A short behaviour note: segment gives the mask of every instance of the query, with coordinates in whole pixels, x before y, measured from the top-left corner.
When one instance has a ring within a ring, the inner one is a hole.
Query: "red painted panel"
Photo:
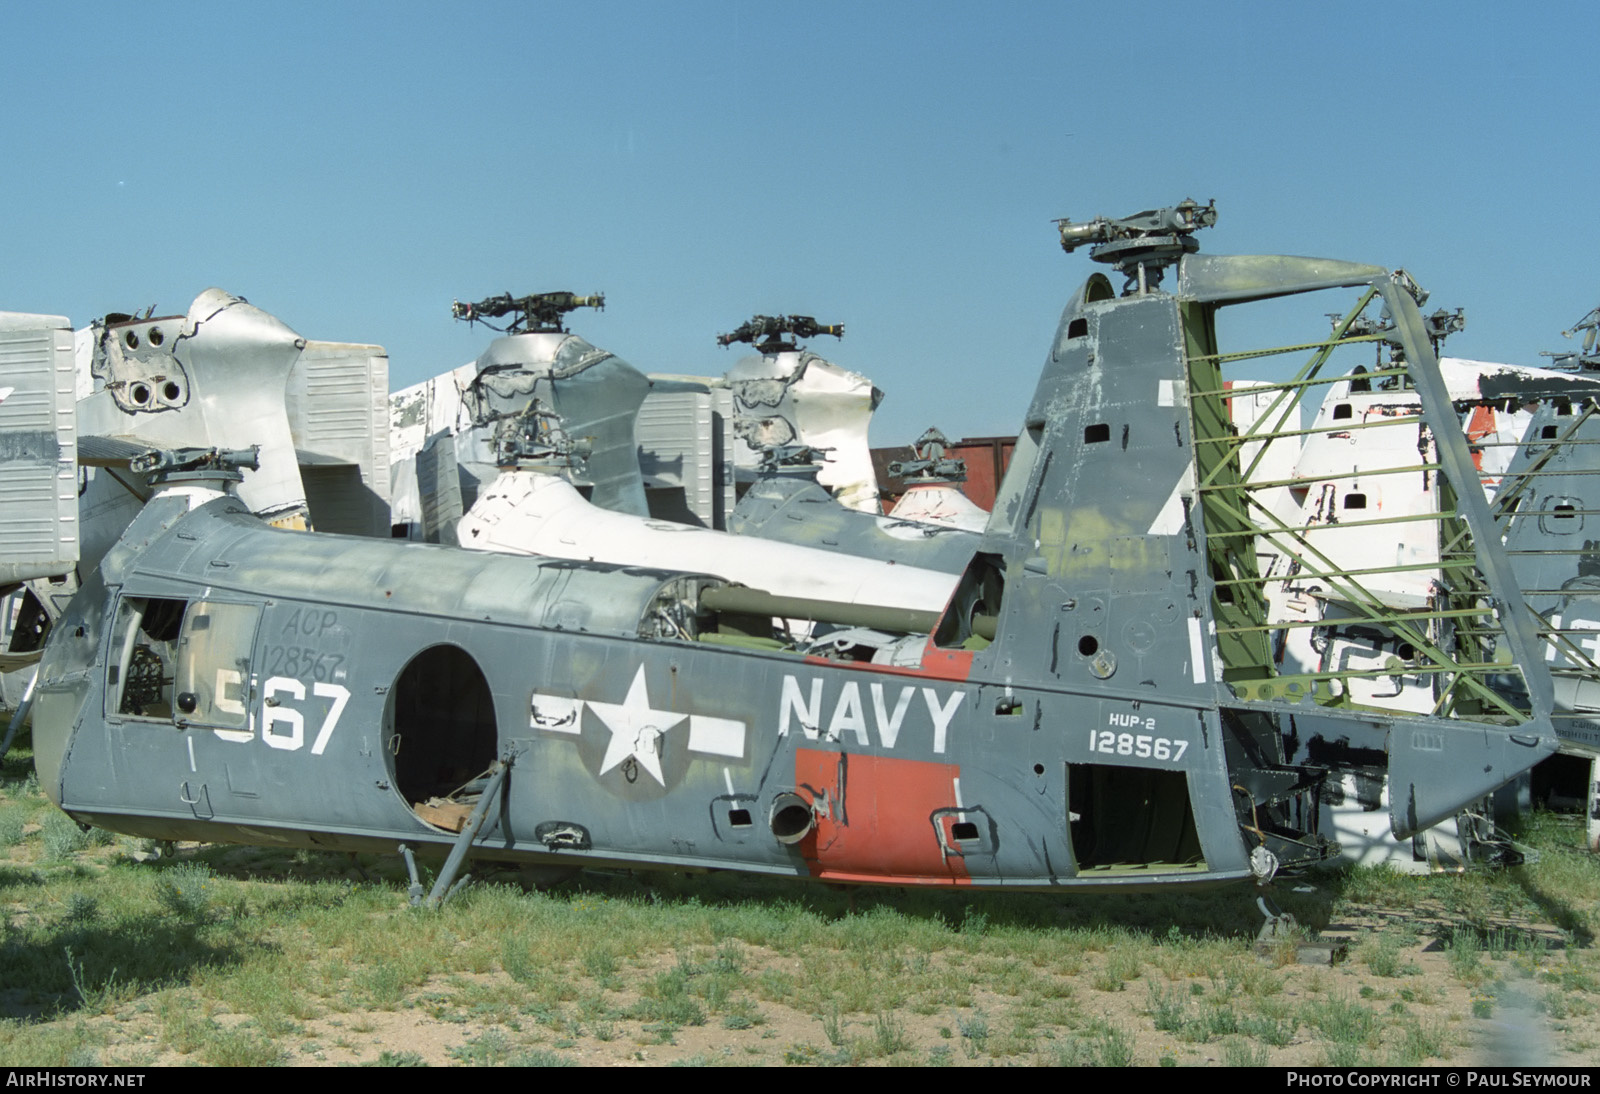
[[[974,652],[969,650],[940,648],[930,637],[922,656],[921,665],[926,674],[934,677],[955,680],[965,680],[970,677]]]
[[[803,658],[806,663],[830,668],[896,675],[902,675],[956,681],[969,680],[974,655],[972,651],[956,649],[943,649],[935,645],[931,636],[923,652],[920,667],[882,665],[866,662],[839,661],[811,654]]]
[[[946,832],[943,846],[934,825],[935,810],[952,810],[956,804],[955,780],[959,777],[959,765],[803,749],[796,751],[795,780],[801,794],[811,799],[818,820],[815,829],[799,844],[814,876],[837,881],[892,882],[902,884],[969,884],[964,858],[943,848],[954,845],[948,828],[958,819],[954,813],[941,814],[936,821]]]
[[[1473,408],[1465,430],[1469,444],[1475,444],[1496,431],[1497,425],[1495,409],[1490,406],[1481,404]],[[1474,465],[1481,473],[1482,469],[1483,454],[1481,448],[1471,448],[1471,455]]]

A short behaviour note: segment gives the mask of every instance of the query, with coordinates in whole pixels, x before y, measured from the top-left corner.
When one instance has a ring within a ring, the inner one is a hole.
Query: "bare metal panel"
[[[324,465],[302,465],[301,473],[306,492],[313,526],[316,531],[347,535],[384,537],[389,534],[387,503],[370,488],[358,465],[341,463]]]
[[[453,439],[450,434],[441,432],[433,437],[416,455],[415,459],[424,539],[428,542],[456,543],[456,525],[465,510]]]
[[[220,289],[210,288],[194,299],[186,315],[96,323],[91,329],[94,342],[90,365],[95,390],[78,402],[79,429],[92,435],[135,438],[146,447],[260,447],[260,468],[246,473],[237,493],[253,510],[274,519],[305,513],[306,502],[289,425],[283,409],[288,378],[306,342],[279,319]]]
[[[308,341],[288,377],[286,410],[299,459],[313,525],[321,530],[386,537],[389,527],[390,471],[389,467],[388,358],[380,346]]]
[[[640,467],[651,506],[651,515],[712,528],[723,528],[734,503],[733,461],[728,457],[735,441],[732,432],[732,394],[724,388],[705,391],[653,391],[643,402],[635,425]]]
[[[78,558],[75,399],[73,333],[66,317],[0,312],[0,515],[0,583],[70,572]]]

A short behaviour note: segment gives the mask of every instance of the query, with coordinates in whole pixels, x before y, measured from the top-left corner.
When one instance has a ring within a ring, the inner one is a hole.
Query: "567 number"
[[[274,749],[296,751],[304,747],[306,740],[305,713],[283,700],[288,699],[303,705],[308,697],[305,682],[291,677],[275,676],[266,680],[262,687],[262,714],[261,737],[263,742]],[[342,685],[312,681],[311,696],[331,701],[309,749],[312,755],[322,756],[350,697],[350,691]],[[229,691],[243,688],[242,674],[235,670],[218,669],[216,679],[216,705],[219,710],[243,719],[246,710],[241,700],[229,697]],[[242,743],[254,739],[254,731],[251,727],[242,729],[217,728],[213,732],[221,739]]]
[[[1107,730],[1089,730],[1089,751],[1138,758],[1151,758],[1162,761],[1179,762],[1190,743],[1186,740],[1125,733],[1117,733]]]

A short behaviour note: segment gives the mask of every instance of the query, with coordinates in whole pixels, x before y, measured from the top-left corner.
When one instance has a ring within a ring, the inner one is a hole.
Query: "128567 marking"
[[[1106,730],[1089,730],[1089,751],[1141,758],[1151,758],[1163,761],[1179,762],[1190,743],[1186,740],[1125,733],[1116,733]]]

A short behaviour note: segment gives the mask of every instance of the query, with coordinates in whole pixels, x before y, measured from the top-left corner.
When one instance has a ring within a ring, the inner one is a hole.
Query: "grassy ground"
[[[23,751],[0,767],[0,1065],[99,1064],[901,1064],[1303,1064],[1531,1062],[1591,1063],[1600,1057],[1600,862],[1583,852],[1577,819],[1540,815],[1522,836],[1543,852],[1539,864],[1484,875],[1411,878],[1364,870],[1279,883],[1277,898],[1309,928],[1349,942],[1350,958],[1334,968],[1297,964],[1289,948],[1264,962],[1252,952],[1258,918],[1249,892],[1084,899],[828,888],[715,876],[587,874],[545,893],[520,885],[515,875],[486,876],[438,913],[409,909],[399,862],[349,857],[187,845],[157,859],[149,844],[79,830],[40,796]]]

